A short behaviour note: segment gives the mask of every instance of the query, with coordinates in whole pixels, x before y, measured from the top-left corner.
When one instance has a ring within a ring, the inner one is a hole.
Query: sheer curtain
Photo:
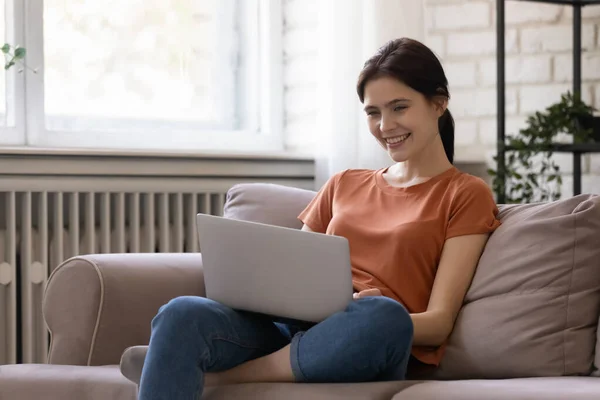
[[[333,174],[347,168],[378,168],[389,165],[391,161],[386,153],[369,133],[361,104],[357,96],[355,88],[358,75],[364,62],[383,44],[389,39],[405,36],[424,41],[425,32],[424,9],[424,0],[330,0],[319,3],[319,68],[317,72],[319,81],[318,92],[318,129],[320,134],[316,156],[317,189]]]

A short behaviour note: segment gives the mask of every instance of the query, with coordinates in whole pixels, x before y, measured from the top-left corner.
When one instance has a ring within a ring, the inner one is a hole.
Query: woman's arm
[[[414,344],[421,346],[439,346],[446,340],[451,333],[476,269],[479,260],[490,234],[477,234],[453,237],[445,241],[427,310],[421,313],[411,314],[414,327]]]
[[[439,346],[447,339],[451,332],[473,277],[481,255],[490,234],[475,234],[454,237],[446,240],[442,252],[427,310],[424,312],[411,314],[414,327],[414,333],[413,344],[420,346]],[[355,298],[382,295],[378,289],[369,289],[355,294]],[[311,228],[305,224],[301,230],[312,232]]]

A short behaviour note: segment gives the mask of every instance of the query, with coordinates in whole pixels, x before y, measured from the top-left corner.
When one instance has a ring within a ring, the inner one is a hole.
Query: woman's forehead
[[[365,86],[365,93],[364,100],[365,106],[382,106],[391,105],[392,102],[413,100],[415,96],[415,91],[404,83],[397,79],[389,77],[380,77],[368,82]]]

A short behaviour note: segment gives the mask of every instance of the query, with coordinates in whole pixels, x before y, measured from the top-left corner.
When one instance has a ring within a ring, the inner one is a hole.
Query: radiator
[[[198,212],[220,215],[224,203],[225,193],[120,193],[8,192],[0,194],[5,216],[5,227],[0,233],[0,261],[1,298],[5,299],[2,320],[7,322],[0,329],[7,342],[0,356],[7,363],[16,362],[17,332],[21,332],[22,362],[43,362],[48,348],[48,337],[41,313],[41,300],[47,277],[61,261],[76,255],[93,253],[154,252],[195,252],[199,250],[195,226],[195,216]],[[21,327],[17,326],[17,307],[20,303]]]
[[[43,363],[47,360],[49,337],[42,315],[42,297],[49,274],[63,261],[73,256],[94,253],[183,252],[196,252],[200,251],[194,218],[198,212],[221,216],[227,190],[233,185],[242,182],[269,182],[309,188],[313,186],[312,165],[301,164],[295,176],[248,176],[248,168],[237,176],[231,176],[231,166],[228,167],[227,176],[216,177],[214,167],[210,177],[202,176],[148,176],[144,173],[137,176],[103,176],[101,167],[91,177],[53,170],[50,163],[48,175],[31,173],[29,164],[25,164],[19,176],[0,173],[0,364],[27,363]],[[270,171],[277,168],[277,164],[268,166]],[[0,171],[6,171],[3,167],[0,155]],[[312,173],[307,177],[303,169]],[[10,164],[15,173],[15,164]]]

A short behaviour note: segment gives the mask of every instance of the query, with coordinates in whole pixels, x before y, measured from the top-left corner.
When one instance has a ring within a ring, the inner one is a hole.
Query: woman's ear
[[[440,87],[437,88],[436,93],[433,97],[432,101],[434,105],[436,113],[438,118],[442,116],[445,112],[448,107],[449,97],[447,89]]]
[[[438,118],[442,116],[445,112],[448,106],[448,98],[444,96],[436,96],[438,97],[434,98],[432,102],[436,113]]]

